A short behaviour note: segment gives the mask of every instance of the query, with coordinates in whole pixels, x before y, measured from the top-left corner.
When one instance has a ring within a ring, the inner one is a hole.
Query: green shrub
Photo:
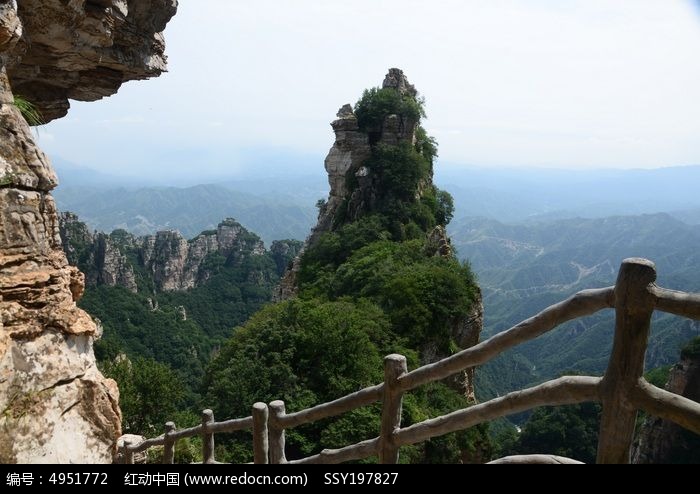
[[[696,337],[698,338],[693,339],[689,344],[682,349],[681,354],[682,358],[695,358],[700,357],[700,337]]]
[[[425,117],[424,102],[409,95],[403,95],[397,90],[393,88],[373,88],[365,90],[362,96],[355,106],[355,112],[360,130],[364,132],[374,132],[381,131],[384,121],[388,115],[398,115],[403,121],[412,121],[418,123],[421,117]]]
[[[29,126],[39,126],[45,124],[44,118],[35,105],[20,95],[15,95],[14,97],[13,104],[20,112]]]
[[[123,415],[123,423],[124,431],[133,434],[145,435],[151,437],[162,432],[163,425],[173,417],[182,405],[184,394],[179,376],[166,365],[151,359],[137,358],[132,361],[125,359],[120,359],[104,363],[102,369],[105,375],[119,382],[120,396],[120,405]]]
[[[556,407],[544,407],[536,409],[526,423],[514,447],[518,454],[551,454],[574,459],[587,463],[594,463],[596,457],[601,408],[599,404],[585,403],[584,404]]]

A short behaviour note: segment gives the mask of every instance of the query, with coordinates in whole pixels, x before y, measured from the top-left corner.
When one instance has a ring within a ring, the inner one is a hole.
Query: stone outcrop
[[[382,122],[374,123],[372,127],[361,129],[357,116],[350,103],[341,107],[331,125],[335,134],[335,141],[325,160],[325,168],[328,174],[330,190],[328,199],[320,204],[318,221],[307,240],[304,248],[313,247],[324,233],[332,231],[340,226],[357,220],[363,216],[377,210],[377,205],[382,194],[382,182],[376,171],[371,170],[367,162],[377,146],[399,146],[405,144],[416,145],[419,122],[405,115],[387,115]],[[453,338],[461,348],[468,348],[478,343],[483,326],[483,305],[479,291],[478,299],[469,315],[454,321],[451,329]],[[428,233],[425,255],[430,256],[453,257],[454,251],[445,228],[440,225]],[[298,256],[288,268],[274,294],[274,299],[278,301],[294,297],[298,292],[298,277],[301,261]],[[400,69],[392,68],[386,76],[381,89],[393,89],[403,97],[417,98],[418,92]],[[452,381],[455,388],[460,389],[470,400],[475,401],[474,384],[474,370],[470,369]],[[435,347],[420,348],[423,363],[433,362],[446,356]],[[427,178],[419,181],[415,195],[417,202],[432,185],[432,168]]]
[[[404,122],[396,115],[389,115],[380,128],[361,130],[352,106],[346,103],[340,109],[331,125],[335,134],[335,141],[324,161],[330,187],[329,197],[320,207],[318,220],[306,242],[306,247],[315,244],[322,235],[337,226],[340,208],[346,210],[344,222],[353,221],[372,208],[377,184],[369,169],[364,165],[372,153],[372,147],[383,144],[390,145],[397,145],[402,142],[414,142],[417,122]],[[275,300],[283,300],[294,296],[297,292],[297,276],[299,268],[298,258],[282,279],[274,295]],[[386,76],[382,88],[392,88],[409,95],[415,97],[417,92],[400,69],[392,68]],[[350,183],[356,184],[351,190]]]
[[[79,221],[76,215],[66,212],[59,215],[59,229],[63,248],[70,265],[79,267],[86,277],[86,283],[90,286],[104,285],[109,286],[121,286],[135,293],[138,289],[135,274],[132,266],[123,252],[124,248],[123,242],[119,243],[109,236],[102,233],[91,233],[85,224]],[[128,233],[124,238],[128,241],[130,237]]]
[[[63,213],[60,218],[60,230],[64,249],[70,262],[86,273],[88,286],[121,286],[135,293],[139,291],[135,273],[135,268],[147,273],[157,291],[178,291],[192,289],[206,282],[216,270],[217,266],[209,264],[214,254],[225,265],[232,266],[250,256],[264,256],[266,252],[263,242],[233,219],[222,221],[216,230],[205,232],[188,241],[178,231],[163,231],[151,236],[136,237],[122,230],[117,230],[111,234],[99,233],[90,234],[86,226],[73,213]],[[294,247],[289,243],[277,242],[278,255],[281,263]]]
[[[336,136],[335,141],[325,161],[325,168],[328,174],[330,190],[328,199],[320,211],[318,222],[309,239],[309,244],[315,243],[322,233],[331,230],[333,221],[337,214],[339,208],[349,197],[351,193],[348,188],[347,183],[349,174],[366,175],[366,170],[363,170],[363,164],[371,156],[371,148],[369,142],[369,136],[359,130],[358,122],[351,106],[346,103],[337,114],[337,119],[331,124]]]
[[[65,116],[69,107],[68,98],[81,101],[93,101],[115,94],[124,82],[159,76],[166,68],[165,45],[162,31],[177,9],[177,0],[18,0],[17,4],[25,35],[12,53],[19,61],[8,70],[14,93],[21,95],[36,105],[46,121]]]
[[[352,221],[373,208],[377,183],[371,172],[364,164],[371,155],[373,146],[384,145],[397,145],[403,142],[415,143],[415,134],[418,122],[414,121],[405,121],[397,115],[388,115],[381,127],[362,131],[359,127],[358,120],[350,104],[346,104],[338,111],[336,120],[331,123],[335,136],[335,141],[325,161],[325,168],[328,174],[330,190],[328,199],[320,211],[318,222],[307,242],[310,245],[314,244],[323,233],[332,229],[340,207],[347,207],[346,221]],[[393,88],[403,94],[415,97],[418,93],[400,69],[392,68],[386,76],[382,88]],[[349,180],[358,184],[350,190],[348,186]]]
[[[647,464],[696,463],[700,458],[700,438],[696,435],[671,422],[655,417],[650,417],[644,423],[633,448],[633,463]],[[700,356],[696,355],[683,356],[680,362],[672,368],[665,389],[671,392],[685,397],[700,403]]]
[[[219,225],[216,231],[203,233],[189,242],[183,238],[179,232],[168,231],[144,238],[141,250],[141,256],[144,266],[153,276],[157,289],[165,291],[174,291],[191,289],[206,281],[212,273],[205,264],[211,254],[218,254],[226,264],[234,264],[248,255],[261,256],[265,254],[264,243],[256,236],[251,234],[233,219],[228,219]]]
[[[123,82],[158,75],[164,68],[162,28],[175,11],[176,1],[120,0],[93,1],[35,0],[0,0],[0,433],[0,463],[111,462],[121,422],[116,383],[103,377],[96,366],[91,344],[98,335],[95,323],[75,304],[83,293],[84,277],[78,270],[69,266],[61,245],[56,208],[50,192],[58,182],[47,157],[37,148],[28,125],[13,102],[15,93],[35,103],[47,121],[67,113],[67,98],[92,100],[115,93]]]

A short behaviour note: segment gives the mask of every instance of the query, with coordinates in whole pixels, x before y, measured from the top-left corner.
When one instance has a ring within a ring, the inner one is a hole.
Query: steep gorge
[[[56,209],[51,193],[58,183],[48,158],[37,148],[29,126],[14,103],[17,94],[34,103],[46,122],[67,114],[69,98],[90,102],[115,93],[124,82],[158,76],[166,67],[162,30],[177,8],[177,0],[130,0],[88,1],[0,0],[0,205],[0,434],[0,463],[111,462],[121,428],[118,389],[113,381],[105,379],[96,367],[92,347],[98,329],[88,315],[75,305],[83,294],[84,276],[75,268],[69,266],[61,246]]]

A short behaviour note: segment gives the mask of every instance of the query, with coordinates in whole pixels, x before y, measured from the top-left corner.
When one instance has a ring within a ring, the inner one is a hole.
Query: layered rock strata
[[[23,0],[0,0],[0,433],[0,463],[77,463],[110,462],[114,456],[121,420],[116,383],[103,377],[96,366],[91,344],[98,335],[95,323],[75,303],[83,294],[84,276],[76,269],[69,266],[60,241],[56,208],[50,193],[57,185],[57,178],[46,156],[37,147],[30,128],[14,103],[16,94],[36,104],[46,121],[65,115],[69,99],[93,100],[115,93],[123,82],[157,75],[166,67],[161,31],[176,9],[176,0],[107,0],[103,1]]]
[[[90,233],[85,225],[73,213],[64,213],[60,215],[59,224],[63,246],[71,265],[79,266],[86,275],[88,286],[121,286],[135,293],[139,291],[134,268],[140,268],[148,275],[157,291],[180,291],[192,289],[206,282],[213,272],[206,264],[213,254],[220,256],[226,265],[233,265],[249,256],[263,256],[266,252],[264,242],[233,219],[228,219],[219,224],[216,230],[205,232],[188,241],[178,231],[163,231],[151,236],[136,237],[120,229],[109,234],[99,232]],[[283,242],[276,242],[273,246],[283,255],[290,246]]]

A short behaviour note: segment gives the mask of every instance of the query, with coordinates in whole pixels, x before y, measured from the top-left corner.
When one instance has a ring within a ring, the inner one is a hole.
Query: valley
[[[700,167],[647,170],[563,173],[515,169],[498,173],[483,169],[458,171],[448,168],[436,176],[455,197],[455,217],[448,229],[458,257],[469,263],[477,276],[485,298],[484,337],[504,330],[580,290],[613,285],[621,260],[635,256],[650,258],[657,264],[660,285],[684,291],[700,291],[699,257],[700,227],[695,224],[693,211],[700,207],[692,186]],[[153,234],[162,229],[180,230],[186,237],[214,227],[222,217],[245,218],[244,224],[268,243],[284,238],[305,239],[319,211],[312,207],[327,185],[316,178],[279,177],[271,180],[250,177],[204,186],[91,191],[77,184],[58,191],[58,203],[87,213],[89,226],[105,225],[107,229],[119,227],[138,235]],[[568,371],[600,373],[605,367],[609,353],[612,313],[573,323],[490,364],[479,374],[478,394],[484,398],[499,395],[521,386],[536,383]],[[649,369],[676,363],[681,348],[700,331],[697,323],[660,315],[655,322],[647,362]],[[634,191],[612,206],[614,192],[621,183],[632,184]],[[231,328],[241,320],[237,317],[218,321],[216,328]],[[670,189],[671,180],[683,185],[678,191]],[[656,212],[656,208],[667,208],[669,212]],[[555,192],[563,186],[565,193]]]

